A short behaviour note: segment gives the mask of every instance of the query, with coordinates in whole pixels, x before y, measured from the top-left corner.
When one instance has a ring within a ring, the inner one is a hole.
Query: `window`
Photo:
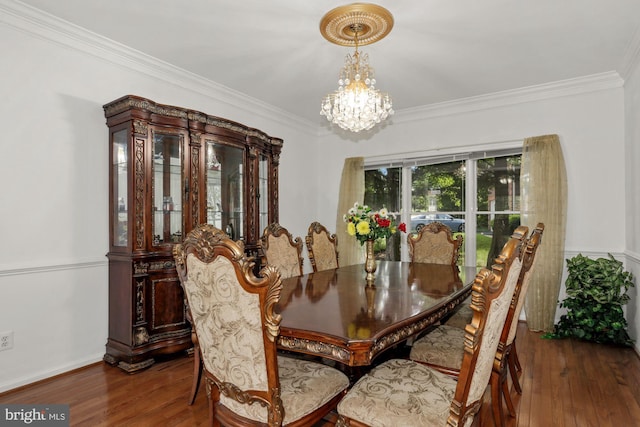
[[[430,222],[439,221],[448,226],[454,234],[463,234],[465,243],[459,261],[461,265],[487,266],[491,264],[515,229],[520,223],[520,171],[521,147],[513,149],[477,152],[434,157],[426,157],[383,163],[365,164],[365,203],[375,210],[385,207],[407,225],[407,231],[414,233]],[[405,236],[397,234],[389,242],[376,244],[377,255],[390,260],[409,259]]]
[[[400,219],[402,183],[402,169],[397,167],[381,168],[365,170],[365,194],[364,203],[374,210],[378,210],[384,207],[391,213],[396,215],[396,219]],[[379,258],[397,261],[401,260],[401,235],[398,233],[385,241],[381,239],[374,244],[374,251]]]

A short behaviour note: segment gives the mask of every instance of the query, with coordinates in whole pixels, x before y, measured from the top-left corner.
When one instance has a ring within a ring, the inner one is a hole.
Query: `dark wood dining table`
[[[283,288],[276,309],[282,316],[278,346],[282,350],[335,360],[349,367],[369,366],[380,353],[419,334],[454,310],[469,294],[478,268],[435,264],[386,261],[378,261],[374,286],[366,286],[364,265],[355,265],[311,273],[282,280]]]

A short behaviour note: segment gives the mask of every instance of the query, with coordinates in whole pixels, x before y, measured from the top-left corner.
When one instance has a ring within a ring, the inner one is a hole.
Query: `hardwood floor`
[[[527,427],[640,426],[640,359],[632,348],[609,346],[571,340],[543,340],[539,333],[527,332],[525,324],[520,324],[517,338],[518,352],[523,368],[521,380],[523,395],[512,393],[517,413],[515,418],[506,417],[507,427],[518,426]],[[31,385],[0,394],[0,404],[46,404],[65,403],[70,405],[70,426],[198,426],[207,424],[207,404],[205,391],[202,387],[193,406],[186,405],[192,379],[192,359],[187,356],[158,362],[143,372],[129,375],[102,362]],[[493,425],[488,392],[481,413],[482,425],[489,426]]]

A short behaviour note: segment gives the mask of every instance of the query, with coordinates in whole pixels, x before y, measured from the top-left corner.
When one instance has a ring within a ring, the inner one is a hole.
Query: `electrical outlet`
[[[13,347],[13,336],[14,332],[13,331],[9,331],[7,332],[1,332],[0,335],[0,351],[12,349]]]

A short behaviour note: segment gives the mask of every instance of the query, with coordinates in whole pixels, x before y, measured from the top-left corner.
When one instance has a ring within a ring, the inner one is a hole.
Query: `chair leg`
[[[492,371],[490,380],[491,394],[491,403],[494,421],[496,427],[502,427],[504,424],[504,417],[502,407],[502,391],[500,385],[500,375],[497,371]]]
[[[500,380],[502,384],[501,389],[509,414],[512,418],[516,416],[515,408],[513,402],[511,398],[506,372],[502,375]]]
[[[208,408],[209,422],[209,426],[214,427],[221,427],[220,421],[216,418],[216,412],[215,408],[219,401],[219,390],[208,378],[206,382],[208,401]]]
[[[195,401],[199,388],[201,380],[203,369],[201,357],[200,352],[199,345],[195,344],[193,350],[194,358],[194,362],[193,381],[190,395],[188,405],[192,405]]]
[[[514,388],[518,394],[522,394],[522,389],[519,380],[518,374],[522,371],[521,367],[518,368],[519,363],[517,359],[517,355],[515,352],[515,346],[512,346],[511,350],[507,356],[507,361],[508,369],[510,373]]]
[[[515,337],[513,341],[511,344],[510,349],[510,353],[511,353],[514,360],[517,371],[519,374],[522,370],[522,368],[517,354]]]

